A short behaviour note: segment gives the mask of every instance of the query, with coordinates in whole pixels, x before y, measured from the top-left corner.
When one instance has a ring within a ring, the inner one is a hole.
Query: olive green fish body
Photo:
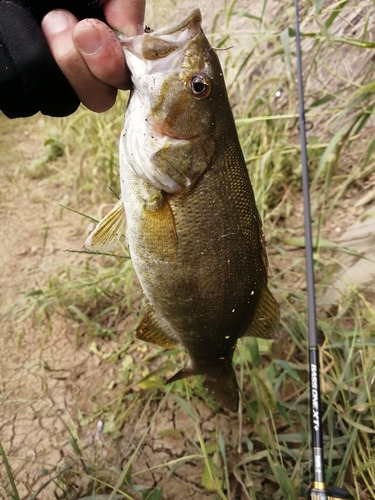
[[[230,162],[230,167],[225,169],[225,155],[201,177],[193,189],[174,195],[165,194],[163,202],[168,208],[163,215],[163,229],[159,229],[159,224],[155,224],[155,215],[143,206],[131,222],[128,217],[128,239],[134,265],[146,295],[157,312],[166,320],[192,357],[194,367],[205,367],[216,352],[215,364],[220,357],[231,357],[237,340],[245,331],[257,306],[261,289],[267,286],[266,271],[262,257],[261,230],[246,169],[241,162]],[[210,196],[210,193],[220,193],[220,196]]]
[[[120,150],[120,170],[122,194],[127,220],[127,239],[135,270],[150,304],[137,330],[138,338],[167,347],[182,344],[190,356],[190,365],[170,380],[193,374],[205,374],[207,387],[222,404],[235,411],[238,405],[238,392],[232,365],[232,357],[238,338],[245,334],[267,337],[274,336],[278,319],[278,308],[267,287],[267,261],[262,227],[244,159],[239,143],[220,65],[215,51],[211,48],[200,27],[200,12],[195,10],[176,28],[169,28],[123,41],[124,49],[132,75],[134,86],[126,114]]]

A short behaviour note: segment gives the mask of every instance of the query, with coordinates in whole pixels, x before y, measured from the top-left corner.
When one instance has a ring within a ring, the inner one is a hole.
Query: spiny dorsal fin
[[[279,306],[267,286],[261,292],[257,308],[251,322],[243,336],[249,336],[267,339],[273,338],[277,335],[280,316],[279,311]]]
[[[125,212],[122,200],[120,199],[115,206],[99,223],[87,239],[84,245],[84,250],[99,252],[106,252],[114,248],[116,244],[117,244],[125,226]]]
[[[141,340],[153,343],[163,348],[170,349],[179,346],[180,344],[179,340],[174,336],[169,326],[153,308],[151,305],[147,305],[145,313],[136,330],[136,337]]]

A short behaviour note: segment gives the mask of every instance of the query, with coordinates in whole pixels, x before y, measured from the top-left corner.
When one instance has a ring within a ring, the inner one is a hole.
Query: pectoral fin
[[[123,231],[125,224],[125,212],[122,200],[120,199],[113,209],[102,219],[87,239],[84,245],[84,249],[86,250],[98,252],[105,252],[115,247]]]
[[[156,255],[161,258],[173,256],[177,250],[178,240],[174,217],[172,210],[168,201],[167,197],[164,193],[162,201],[155,209],[151,209],[146,205],[143,210],[140,228],[140,238],[144,243],[147,248],[153,248]]]
[[[267,339],[273,338],[277,335],[280,316],[279,311],[279,307],[268,287],[265,287],[261,293],[255,314],[251,322],[243,336],[249,336]]]
[[[147,305],[145,313],[136,330],[136,337],[141,340],[153,343],[163,348],[170,349],[179,346],[180,344],[179,340],[174,336],[169,326],[154,309],[151,305]]]

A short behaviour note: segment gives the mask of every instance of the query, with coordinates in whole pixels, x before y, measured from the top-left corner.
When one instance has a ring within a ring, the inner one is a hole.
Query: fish
[[[268,287],[268,263],[265,238],[249,175],[239,141],[219,59],[203,31],[200,9],[193,9],[180,23],[132,37],[118,33],[133,83],[125,115],[124,125],[120,140],[120,167],[121,199],[86,241],[86,250],[106,249],[115,241],[126,216],[126,238],[134,268],[148,302],[145,312],[136,329],[136,337],[166,349],[183,346],[189,357],[189,363],[169,379],[168,383],[195,375],[203,375],[205,387],[221,406],[236,412],[239,406],[239,391],[232,358],[238,339],[246,335],[268,339],[276,337],[279,320],[279,307]]]

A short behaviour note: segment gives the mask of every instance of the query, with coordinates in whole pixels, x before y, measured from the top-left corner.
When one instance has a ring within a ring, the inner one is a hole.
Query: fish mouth
[[[127,37],[119,32],[115,32],[125,50],[130,52],[139,58],[149,61],[158,61],[169,56],[174,52],[178,52],[188,43],[192,40],[200,33],[202,33],[202,29],[201,25],[202,19],[201,13],[199,8],[195,8],[189,12],[183,20],[176,24],[170,25],[166,27],[158,29],[153,32],[131,37]],[[174,62],[168,57],[168,61],[165,69],[171,68]],[[159,66],[159,70],[164,69]]]
[[[183,31],[187,28],[194,29],[198,23],[199,27],[200,32],[200,26],[202,19],[201,13],[199,8],[195,8],[188,13],[183,20],[176,24],[170,25],[166,27],[156,30],[152,34],[156,36],[174,34],[178,31]],[[197,34],[196,32],[194,36]]]

